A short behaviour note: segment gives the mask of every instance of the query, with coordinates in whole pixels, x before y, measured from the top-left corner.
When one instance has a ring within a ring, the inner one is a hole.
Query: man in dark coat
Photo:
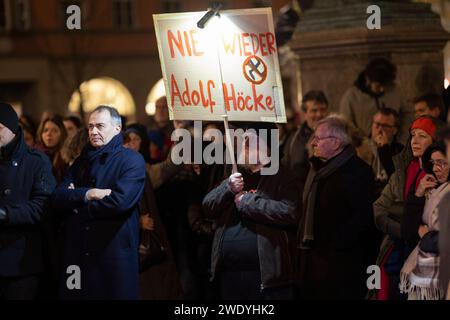
[[[0,299],[33,299],[36,295],[38,284],[38,276],[44,270],[42,240],[40,224],[48,210],[47,203],[56,185],[50,162],[44,154],[28,147],[24,141],[23,132],[19,125],[18,117],[11,105],[0,102]]]
[[[234,173],[206,195],[203,201],[203,206],[206,216],[216,219],[216,229],[212,246],[211,265],[212,278],[218,280],[222,299],[229,300],[246,299],[293,299],[293,267],[292,258],[293,248],[289,246],[293,243],[297,221],[296,201],[298,193],[297,182],[287,169],[281,166],[276,174],[270,175],[262,175],[262,170],[268,163],[253,164],[249,161],[254,153],[259,151],[265,141],[261,139],[258,146],[254,148],[246,144],[244,153],[249,155],[238,173]],[[272,159],[272,164],[279,159]]]
[[[351,144],[347,123],[342,118],[335,116],[330,116],[318,122],[312,141],[313,155],[311,159],[311,166],[304,189],[303,198],[303,211],[298,230],[300,297],[304,299],[360,299],[364,298],[366,287],[365,245],[364,236],[372,221],[372,201],[373,175],[369,166],[357,156],[354,148]]]
[[[117,111],[110,107],[100,106],[90,115],[88,128],[90,144],[85,147],[70,169],[68,174],[54,193],[54,203],[56,207],[67,212],[65,248],[63,259],[63,278],[61,282],[61,298],[76,299],[138,299],[138,273],[139,213],[138,204],[143,191],[145,180],[145,163],[143,157],[135,151],[124,148],[121,133],[121,119]],[[77,285],[76,274],[77,266],[80,272],[81,286]]]
[[[299,189],[297,208],[299,212],[298,215],[300,215],[302,211],[302,199],[303,189],[310,167],[308,145],[317,123],[328,115],[328,101],[324,93],[320,91],[313,90],[308,92],[303,96],[302,103],[302,112],[303,110],[305,120],[301,126],[289,136],[288,140],[284,149],[284,154],[281,162],[290,169],[292,173],[298,177]]]

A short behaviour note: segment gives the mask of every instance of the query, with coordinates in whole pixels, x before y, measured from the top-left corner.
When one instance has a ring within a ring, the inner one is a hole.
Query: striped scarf
[[[408,300],[439,300],[444,297],[444,293],[440,287],[439,282],[439,255],[430,252],[426,252],[420,249],[418,244],[405,262],[400,274],[400,291],[408,295]],[[438,216],[438,204],[444,195],[450,188],[448,181],[430,192],[426,201],[422,218],[425,225],[427,225],[430,231],[439,231]]]

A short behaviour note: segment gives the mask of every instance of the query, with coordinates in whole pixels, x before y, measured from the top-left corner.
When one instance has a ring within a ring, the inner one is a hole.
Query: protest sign
[[[220,16],[214,16],[204,29],[197,28],[197,23],[206,12],[197,12],[153,15],[170,116],[171,120],[210,120],[223,121],[223,115],[227,115],[229,121],[253,121],[286,122],[283,94],[271,8],[259,8],[257,9],[233,10],[220,11]]]

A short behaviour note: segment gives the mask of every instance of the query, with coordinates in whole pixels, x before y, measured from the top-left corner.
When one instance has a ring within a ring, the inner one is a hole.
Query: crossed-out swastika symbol
[[[247,57],[243,64],[243,73],[246,79],[250,82],[256,84],[261,84],[266,80],[267,76],[267,67],[263,60],[259,57],[255,55]]]

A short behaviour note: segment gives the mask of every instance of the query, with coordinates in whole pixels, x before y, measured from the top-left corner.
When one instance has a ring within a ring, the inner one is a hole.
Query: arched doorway
[[[69,111],[75,113],[79,113],[79,107],[81,102],[80,91],[82,97],[83,109],[86,114],[94,110],[98,105],[106,105],[114,107],[119,111],[120,115],[131,118],[135,118],[136,107],[132,96],[127,88],[120,82],[114,79],[107,77],[99,77],[101,78],[96,78],[83,82],[80,86],[79,91],[75,91],[72,95],[69,104]]]
[[[146,113],[151,116],[155,114],[155,102],[161,97],[166,95],[164,83],[163,79],[161,78],[152,88],[147,98],[147,101],[145,109]]]

